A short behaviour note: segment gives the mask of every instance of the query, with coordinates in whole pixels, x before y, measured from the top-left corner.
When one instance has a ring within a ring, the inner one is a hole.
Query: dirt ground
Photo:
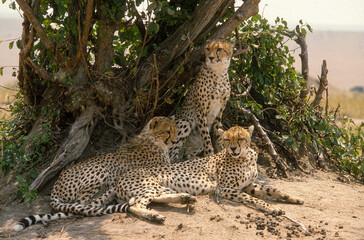
[[[224,201],[220,199],[219,204],[213,196],[200,196],[188,213],[186,206],[177,205],[154,204],[150,207],[159,211],[166,216],[165,224],[154,224],[140,219],[130,214],[116,214],[98,217],[83,217],[51,222],[48,227],[38,224],[30,227],[19,233],[13,232],[13,226],[20,218],[37,213],[50,213],[49,200],[49,195],[44,194],[32,204],[21,203],[15,201],[8,205],[4,204],[0,205],[0,239],[85,239],[89,240],[98,239],[171,239],[175,240],[184,239],[207,239],[211,240],[236,239],[346,239],[351,240],[364,239],[364,185],[356,183],[345,183],[346,179],[334,174],[319,171],[310,175],[301,175],[282,180],[259,177],[260,182],[278,187],[288,193],[305,199],[305,205],[294,205],[269,201],[269,202],[282,208],[288,218],[281,216],[266,216],[262,213],[243,205]]]

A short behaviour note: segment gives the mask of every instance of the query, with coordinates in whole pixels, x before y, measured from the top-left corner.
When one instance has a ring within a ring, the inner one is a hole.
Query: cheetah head
[[[244,157],[247,155],[251,140],[252,133],[254,129],[254,126],[252,125],[247,130],[242,127],[238,126],[233,127],[226,131],[222,134],[222,140],[228,154],[229,154],[234,158]]]
[[[148,122],[147,127],[149,131],[149,135],[153,136],[156,142],[160,141],[161,142],[168,146],[172,146],[175,141],[176,143],[177,139],[177,132],[178,128],[174,120],[174,116],[171,120],[171,118],[163,117],[154,117]]]
[[[213,40],[207,41],[205,46],[204,49],[206,64],[208,67],[215,68],[221,66],[228,68],[230,63],[230,60],[232,56],[233,52],[233,48],[234,44],[226,40],[216,39],[218,40]]]

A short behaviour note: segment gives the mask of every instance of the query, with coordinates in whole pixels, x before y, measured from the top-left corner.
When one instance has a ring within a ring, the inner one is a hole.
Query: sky
[[[320,30],[359,31],[364,31],[364,0],[345,0],[347,1],[339,0],[261,0],[260,5],[260,13],[269,20],[273,20],[278,16],[283,17],[288,23],[293,25],[297,24],[300,19],[302,19],[304,23],[310,24],[314,29]]]
[[[347,1],[339,0],[261,0],[260,5],[260,13],[262,14],[268,19],[272,21],[278,16],[282,17],[293,26],[301,19],[305,22],[309,23],[314,29],[321,30],[359,31],[364,31],[364,0],[345,0]],[[21,18],[18,12],[10,9],[8,7],[12,0],[7,0],[4,5],[0,3],[0,18]]]

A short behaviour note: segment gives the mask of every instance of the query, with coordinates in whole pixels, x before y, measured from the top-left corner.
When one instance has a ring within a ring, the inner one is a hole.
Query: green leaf
[[[151,11],[155,10],[158,6],[156,2],[152,2],[147,8],[147,11],[151,12]]]
[[[12,49],[14,44],[14,41],[13,41],[9,43],[9,49]]]
[[[307,31],[306,30],[302,28],[301,31],[303,35],[307,35]]]
[[[309,30],[312,34],[313,30],[311,26],[307,24],[308,31]]]
[[[171,9],[172,8],[167,7],[167,13],[170,15],[175,15],[175,10]]]
[[[285,144],[287,147],[291,147],[293,144],[293,140],[291,136],[287,136],[289,137],[285,140]]]
[[[17,40],[16,43],[17,48],[20,49],[22,48],[21,44],[21,40]]]
[[[0,76],[3,76],[3,67],[0,67]]]
[[[301,20],[303,19],[299,20],[299,22],[302,26],[303,23],[303,20]]]
[[[157,33],[159,30],[159,24],[152,22],[149,27],[149,31],[152,33]]]

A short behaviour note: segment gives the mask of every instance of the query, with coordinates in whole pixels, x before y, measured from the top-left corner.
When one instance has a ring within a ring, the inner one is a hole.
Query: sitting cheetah
[[[96,201],[105,205],[116,199],[129,201],[130,205],[123,210],[130,211],[138,216],[152,221],[163,222],[166,218],[155,211],[147,209],[147,205],[153,202],[176,203],[191,203],[197,200],[193,195],[199,195],[216,193],[219,197],[253,206],[260,210],[268,213],[283,214],[283,211],[279,208],[266,203],[262,200],[257,198],[266,196],[290,203],[303,204],[303,200],[286,194],[275,188],[265,186],[253,183],[258,176],[257,167],[257,153],[250,148],[250,140],[254,126],[251,126],[248,131],[241,127],[233,127],[222,134],[222,139],[225,149],[214,155],[199,159],[189,160],[183,162],[150,168],[141,168],[133,171],[129,171],[121,176],[114,186]],[[90,215],[114,212],[121,212],[120,205],[111,205],[106,208],[98,208],[77,209],[78,212],[83,211]]]
[[[77,206],[87,204],[94,195],[100,191],[102,187],[107,187],[116,181],[123,172],[140,167],[149,167],[163,165],[169,163],[168,149],[176,139],[177,127],[175,121],[165,117],[153,117],[146,125],[139,135],[135,137],[129,142],[120,146],[116,152],[94,157],[79,163],[63,171],[56,182],[51,193],[51,206],[53,210],[61,213],[42,215],[36,215],[23,219],[16,225],[15,230],[20,231],[27,227],[40,221],[43,222],[67,217],[69,212]],[[121,211],[128,206],[120,205]],[[93,202],[92,206],[98,206],[98,203]]]
[[[233,52],[233,44],[225,40],[213,40],[206,43],[204,50],[206,64],[202,66],[191,89],[188,92],[181,107],[176,114],[176,122],[178,126],[177,143],[172,146],[170,153],[170,157],[172,162],[180,160],[184,151],[186,156],[195,156],[203,151],[205,156],[214,154],[214,150],[212,144],[210,134],[210,128],[214,129],[212,133],[218,138],[219,137],[217,129],[221,128],[221,120],[223,111],[230,95],[230,84],[228,74],[228,70]]]

